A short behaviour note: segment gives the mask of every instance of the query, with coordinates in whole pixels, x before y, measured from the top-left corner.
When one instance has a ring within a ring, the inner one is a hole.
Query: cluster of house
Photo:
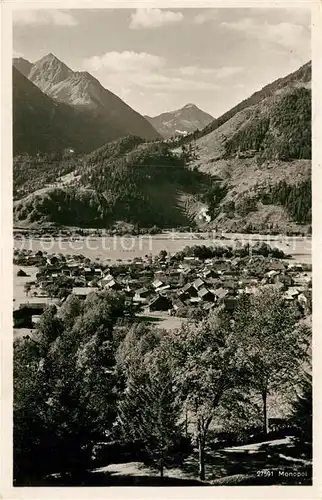
[[[197,258],[185,257],[184,262],[179,264],[177,268],[171,270],[186,278],[186,283],[180,287],[178,282],[174,285],[169,284],[165,273],[152,283],[152,288],[144,287],[135,291],[134,300],[144,305],[147,311],[168,310],[170,314],[179,313],[186,307],[201,306],[203,310],[210,310],[221,305],[228,309],[232,309],[239,295],[255,293],[260,285],[269,284],[278,284],[284,294],[286,300],[296,300],[301,307],[306,311],[310,310],[311,298],[311,272],[306,270],[304,265],[284,262],[272,259],[266,259],[265,267],[265,273],[261,268],[256,269],[256,258],[212,259],[201,261]]]
[[[73,258],[60,260],[57,256],[48,257],[42,272],[37,275],[37,280],[33,284],[24,304],[20,304],[19,309],[29,307],[29,316],[38,316],[49,302],[57,304],[58,300],[46,297],[47,286],[64,277],[72,283],[71,292],[84,300],[89,293],[105,290],[115,290],[124,292],[133,303],[146,312],[163,311],[180,316],[184,309],[198,306],[207,311],[219,306],[232,309],[239,294],[253,294],[262,284],[278,284],[283,292],[285,300],[296,301],[305,312],[309,312],[311,307],[311,267],[292,262],[260,256],[253,256],[229,258],[213,258],[202,260],[196,257],[185,257],[180,262],[168,255],[156,259],[136,258],[133,262],[108,268],[102,265],[96,265]],[[16,311],[17,325],[21,320],[22,312]]]

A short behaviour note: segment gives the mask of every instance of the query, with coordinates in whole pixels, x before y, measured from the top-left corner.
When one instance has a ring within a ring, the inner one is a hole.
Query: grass
[[[160,312],[156,313],[152,312],[153,313],[141,313],[136,316],[140,321],[153,324],[161,328],[167,330],[171,330],[181,328],[182,322],[186,319],[174,316],[170,316],[167,312],[162,313]]]
[[[53,475],[30,485],[47,486],[164,486],[255,485],[312,485],[312,466],[310,461],[296,458],[297,453],[297,447],[292,438],[283,439],[217,450],[206,449],[206,480],[201,482],[198,478],[198,454],[197,449],[185,460],[181,467],[166,469],[164,473],[165,477],[161,479],[158,471],[139,462],[132,462],[116,464],[111,464],[92,470],[84,471],[76,476],[66,475]]]

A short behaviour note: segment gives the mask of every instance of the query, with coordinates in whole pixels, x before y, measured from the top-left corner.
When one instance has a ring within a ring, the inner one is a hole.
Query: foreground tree
[[[312,442],[312,410],[313,406],[312,401],[312,378],[311,374],[303,370],[297,396],[292,406],[291,422],[298,430],[299,437],[298,441],[302,446],[308,444],[311,448]]]
[[[173,334],[171,340],[171,351],[173,358],[173,368],[181,398],[195,422],[199,455],[199,476],[201,480],[205,480],[205,449],[209,428],[215,417],[223,398],[243,384],[244,370],[244,363],[243,352],[238,338],[232,330],[228,318],[221,318],[211,315],[210,317],[196,325],[184,325],[179,332]]]
[[[101,297],[91,297],[82,305],[71,299],[59,317],[55,307],[48,308],[43,315],[33,338],[15,343],[14,360],[14,441],[15,477],[21,485],[30,479],[54,472],[70,472],[74,474],[85,470],[89,466],[93,441],[98,441],[111,433],[116,414],[117,382],[114,375],[116,342],[113,333],[114,326],[124,312],[124,301],[116,295],[105,295]]]
[[[123,438],[127,442],[136,442],[141,449],[145,452],[150,462],[156,465],[160,472],[160,478],[164,477],[164,468],[169,464],[181,439],[181,428],[178,424],[180,416],[180,406],[177,399],[172,372],[167,353],[160,348],[160,336],[158,332],[154,332],[145,327],[139,327],[132,330],[127,337],[119,353],[119,361],[125,375],[125,387],[124,394],[118,409],[118,420]]]
[[[280,291],[274,286],[269,286],[249,297],[243,297],[238,303],[233,315],[234,332],[241,340],[244,347],[244,358],[246,363],[251,385],[260,395],[262,400],[262,414],[263,430],[266,435],[268,431],[268,413],[267,402],[269,394],[284,389],[291,384],[296,383],[298,372],[308,354],[310,331],[308,327],[299,323],[299,312],[295,304],[285,301]]]
[[[124,398],[120,405],[119,412],[119,416],[125,441],[132,440],[137,442],[147,454],[151,463],[155,464],[159,470],[161,479],[164,475],[164,470],[172,456],[172,451],[180,441],[180,430],[178,424],[178,420],[180,415],[179,408],[176,404],[176,396],[173,390],[171,379],[166,372],[161,372],[148,375],[144,381],[137,379],[129,379]]]

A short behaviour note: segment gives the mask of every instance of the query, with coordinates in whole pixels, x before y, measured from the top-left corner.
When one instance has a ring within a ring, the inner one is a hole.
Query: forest
[[[311,179],[306,180],[292,185],[288,184],[284,181],[282,181],[277,184],[266,189],[264,193],[258,195],[259,197],[264,204],[270,204],[281,205],[285,207],[290,216],[294,220],[300,224],[311,224],[312,220],[312,196],[311,192],[312,190]]]
[[[295,88],[270,106],[268,110],[264,108],[260,110],[250,119],[227,141],[225,145],[227,157],[237,154],[243,151],[254,150],[259,153],[263,159],[275,159],[287,161],[298,159],[311,159],[311,94],[310,90],[303,88]]]
[[[144,143],[136,137],[129,137],[109,144],[80,159],[74,157],[59,162],[51,169],[45,158],[37,163],[22,159],[16,163],[14,170],[15,189],[24,189],[26,193],[36,185],[42,186],[63,174],[73,170],[76,176],[70,184],[61,186],[57,183],[49,189],[16,202],[14,212],[17,220],[52,222],[64,225],[77,225],[81,227],[109,227],[117,221],[124,221],[146,227],[169,227],[191,225],[191,221],[179,206],[178,196],[181,191],[193,194],[206,193],[213,184],[211,177],[186,167],[187,157],[190,151],[184,151],[182,155],[174,155],[164,143]]]

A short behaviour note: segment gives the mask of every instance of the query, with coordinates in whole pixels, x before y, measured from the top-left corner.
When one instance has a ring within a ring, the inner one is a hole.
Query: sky
[[[275,8],[151,9],[44,10],[20,10],[14,12],[13,46],[14,56],[23,57],[32,62],[51,52],[75,71],[86,70],[98,79],[104,87],[115,93],[141,114],[154,116],[166,111],[178,109],[188,103],[193,103],[216,118],[265,85],[297,69],[311,59],[310,11],[304,8],[290,9]]]

